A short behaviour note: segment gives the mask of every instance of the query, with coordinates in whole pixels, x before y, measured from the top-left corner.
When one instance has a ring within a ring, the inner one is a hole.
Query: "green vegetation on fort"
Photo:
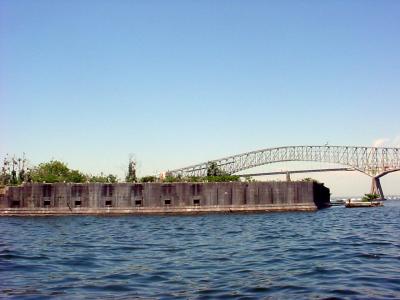
[[[57,183],[57,182],[80,183],[88,182],[109,183],[115,183],[118,181],[116,176],[112,174],[106,175],[101,174],[97,175],[84,174],[78,170],[69,169],[65,163],[55,160],[46,163],[42,163],[35,167],[28,173],[30,177],[30,181],[35,182]]]
[[[368,202],[376,200],[380,197],[380,195],[373,193],[369,193],[371,194],[365,194],[363,198],[362,199],[363,202]]]
[[[106,175],[102,173],[99,175],[86,174],[78,170],[70,169],[66,163],[56,160],[52,160],[48,162],[40,163],[39,165],[29,168],[25,157],[21,158],[17,158],[13,157],[12,159],[4,158],[2,169],[0,175],[0,186],[13,185],[18,185],[24,182],[51,183],[65,182],[66,183],[83,183],[87,182],[96,183],[114,183],[118,182],[117,176],[110,174]],[[235,175],[231,175],[220,169],[218,165],[214,162],[210,162],[208,167],[206,176],[198,177],[194,176],[190,177],[174,176],[168,175],[164,178],[160,178],[155,176],[145,176],[139,179],[136,175],[136,162],[130,157],[125,182],[139,182],[143,183],[152,182],[164,182],[168,183],[181,182],[229,182],[240,181],[240,177]],[[252,178],[246,178],[246,181],[252,181]]]
[[[208,164],[206,180],[209,182],[217,182],[236,181],[240,181],[240,176],[235,175],[231,175],[224,171],[218,166],[216,162],[211,162]]]
[[[155,182],[157,181],[157,177],[155,176],[145,176],[141,178],[140,181],[140,182],[144,183],[151,182]]]
[[[136,169],[136,162],[131,158],[133,157],[129,157],[128,170],[128,172],[125,179],[126,182],[137,182]]]
[[[211,176],[195,177],[191,177],[171,176],[166,176],[163,180],[163,182],[171,183],[180,182],[231,182],[240,181],[240,176],[234,175],[221,175],[217,176]]]
[[[115,183],[120,182],[115,174],[104,174],[96,175],[86,174],[78,170],[70,169],[66,163],[56,160],[51,160],[29,168],[25,157],[17,158],[15,156],[12,158],[5,158],[3,164],[0,175],[0,186],[13,185],[18,185],[24,182],[51,183],[63,182],[70,183]],[[136,163],[130,156],[129,160],[125,182],[138,182],[142,183],[155,182],[175,183],[178,182],[237,182],[241,180],[239,176],[229,174],[218,166],[216,162],[209,162],[207,170],[206,176],[192,176],[184,177],[180,175],[176,176],[169,174],[165,177],[149,176],[138,178],[136,174]],[[365,199],[377,199],[378,195],[367,194]],[[244,182],[254,182],[255,180],[250,177],[245,177]],[[305,177],[302,181],[319,182],[314,179]]]
[[[14,185],[18,185],[24,182],[51,183],[65,182],[66,183],[115,183],[120,182],[115,174],[102,174],[98,175],[86,174],[78,170],[70,169],[66,163],[56,160],[51,160],[29,168],[27,161],[24,156],[21,158],[5,158],[3,164],[0,175],[0,186]],[[184,177],[180,175],[176,176],[167,173],[166,177],[149,176],[137,177],[136,172],[136,163],[130,156],[126,175],[125,182],[138,182],[142,183],[155,182],[173,183],[182,182],[237,182],[241,181],[241,177],[236,175],[231,175],[219,167],[216,162],[209,162],[207,170],[206,176],[192,176]],[[380,195],[370,194],[366,194],[364,198],[368,201],[377,199]],[[244,182],[254,182],[255,180],[250,177],[245,177]],[[305,178],[301,181],[318,182],[313,178]]]
[[[210,162],[208,165],[207,172],[207,176],[197,176],[183,177],[179,175],[177,176],[167,175],[163,180],[163,182],[171,182],[169,183],[178,182],[231,182],[240,181],[240,176],[235,175],[231,175],[224,171],[214,162]]]
[[[52,183],[62,182],[75,183],[93,182],[104,183],[114,183],[118,181],[117,177],[113,174],[105,175],[104,174],[96,175],[85,174],[78,170],[71,169],[63,162],[55,160],[51,160],[50,162],[42,163],[31,168],[27,168],[27,162],[25,158],[13,158],[11,159],[4,159],[2,169],[0,175],[0,186],[13,185],[18,185],[24,182],[36,182],[43,183],[41,182]]]
[[[85,175],[77,170],[72,170],[67,167],[67,165],[59,161],[53,160],[47,163],[42,163],[32,169],[28,174],[32,182],[45,182],[49,183],[64,182],[74,182],[78,183],[87,181]]]
[[[305,182],[312,182],[317,183],[323,185],[325,184],[323,183],[318,181],[318,180],[308,177],[304,178],[300,181]]]

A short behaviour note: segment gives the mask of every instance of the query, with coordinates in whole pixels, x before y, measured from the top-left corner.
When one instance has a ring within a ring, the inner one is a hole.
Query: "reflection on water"
[[[116,299],[147,298],[237,298],[256,299],[261,297],[282,298],[400,298],[400,201],[387,201],[384,207],[351,209],[336,207],[315,212],[305,213],[231,214],[191,216],[73,217],[0,218],[0,297],[35,299],[40,298],[111,298]]]

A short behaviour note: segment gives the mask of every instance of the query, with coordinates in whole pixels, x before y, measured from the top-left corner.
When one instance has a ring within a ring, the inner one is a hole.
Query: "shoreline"
[[[111,216],[121,216],[156,215],[199,215],[215,213],[215,214],[238,213],[258,213],[281,212],[293,212],[297,211],[306,212],[315,211],[318,209],[314,205],[296,204],[286,205],[268,205],[246,206],[212,206],[204,207],[192,206],[176,208],[135,208],[131,209],[121,208],[108,208],[94,209],[86,208],[60,209],[50,209],[46,208],[38,209],[26,209],[16,208],[0,209],[0,217],[13,217],[18,216],[22,217],[31,216]]]

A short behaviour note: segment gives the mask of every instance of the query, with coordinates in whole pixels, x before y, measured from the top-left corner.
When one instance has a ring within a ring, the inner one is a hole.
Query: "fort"
[[[100,214],[111,215],[167,214],[172,213],[176,214],[218,212],[262,212],[285,211],[313,211],[330,205],[330,189],[319,183],[302,181],[294,182],[230,182],[206,183],[120,183],[113,184],[93,183],[56,183],[52,184],[40,183],[27,183],[20,186],[8,186],[0,194],[0,216],[35,216],[58,215],[96,215]]]

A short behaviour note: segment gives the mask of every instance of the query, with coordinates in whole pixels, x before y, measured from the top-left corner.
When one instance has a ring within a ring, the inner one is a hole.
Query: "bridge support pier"
[[[286,172],[286,181],[290,182],[291,181],[290,172]]]
[[[371,191],[369,192],[372,194],[377,194],[379,195],[380,199],[384,199],[384,194],[381,185],[380,180],[380,176],[375,176],[377,177],[372,177]]]

